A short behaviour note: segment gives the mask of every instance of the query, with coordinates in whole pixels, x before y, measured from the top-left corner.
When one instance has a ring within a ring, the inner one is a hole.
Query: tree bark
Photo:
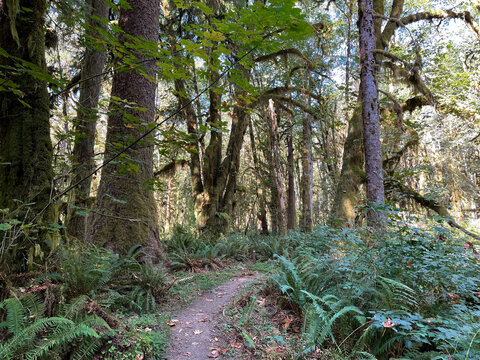
[[[261,178],[260,166],[257,152],[254,134],[252,121],[250,119],[249,124],[249,128],[250,142],[252,151],[252,155],[254,164],[254,168],[256,184],[256,189],[259,207],[257,217],[260,222],[261,226],[261,234],[267,234],[269,233],[266,213],[265,200]]]
[[[361,196],[360,190],[365,181],[363,141],[362,106],[360,97],[358,97],[356,106],[353,114],[349,122],[349,127],[347,137],[344,146],[344,151],[341,171],[335,195],[331,217],[329,221],[331,225],[353,226],[355,222],[355,208],[359,203]],[[395,29],[391,24],[395,22],[392,18],[385,27],[382,33],[375,31],[375,43],[382,50],[390,41]],[[393,0],[390,14],[400,16],[403,10],[403,0]],[[375,0],[374,9],[383,9],[383,0]],[[379,31],[383,14],[379,13],[380,18],[375,23],[375,30]],[[380,37],[383,41],[378,41]]]
[[[276,196],[277,198],[275,202],[278,206],[275,212],[272,216],[276,216],[278,220],[278,231],[280,235],[284,235],[287,231],[286,210],[284,195],[284,189],[280,163],[279,143],[278,139],[277,120],[277,116],[275,112],[274,103],[270,98],[268,107],[269,113],[268,125],[269,127],[271,148],[273,163],[273,169],[274,179],[277,191]]]
[[[103,0],[88,0],[86,15],[88,25],[85,36],[87,45],[84,56],[83,67],[81,71],[80,94],[75,125],[75,136],[72,160],[72,174],[71,183],[76,183],[81,179],[85,178],[71,194],[70,203],[75,207],[68,210],[67,229],[69,235],[84,241],[86,237],[87,216],[76,214],[76,208],[83,209],[87,207],[87,201],[90,196],[92,177],[85,177],[95,168],[94,153],[96,122],[98,118],[97,112],[98,102],[102,84],[95,76],[102,73],[105,63],[106,53],[96,45],[94,39],[102,38],[98,30],[106,30],[106,25],[95,18],[104,19],[108,17],[109,7]]]
[[[348,134],[344,146],[344,150],[342,162],[342,167],[339,180],[337,187],[333,204],[332,214],[329,221],[332,226],[336,226],[340,225],[346,227],[355,225],[355,207],[359,204],[360,198],[360,188],[364,181],[365,174],[363,169],[364,157],[364,153],[362,143],[363,130],[361,112],[361,105],[358,103],[349,122]]]
[[[292,115],[288,115],[288,125],[289,127],[286,140],[287,144],[287,149],[288,153],[287,157],[288,169],[288,196],[287,219],[287,229],[296,229],[296,208],[295,185],[295,167],[294,158],[293,135],[293,122]]]
[[[9,55],[0,57],[0,66],[17,68],[21,66],[15,57],[38,67],[39,77],[29,72],[5,70],[3,78],[17,84],[20,94],[9,91],[0,91],[0,209],[10,209],[10,213],[15,212],[15,217],[26,222],[41,211],[48,204],[53,191],[52,186],[53,173],[52,166],[52,146],[50,136],[49,109],[49,98],[46,81],[42,77],[46,74],[44,16],[47,5],[45,0],[24,0],[21,7],[29,8],[28,12],[20,12],[20,7],[15,5],[16,1],[0,1],[0,48]],[[17,251],[9,259],[16,268],[25,264],[25,254],[36,246],[29,241],[16,244]],[[49,207],[37,220],[40,224],[48,224],[55,221],[53,207]],[[42,236],[38,236],[41,248],[45,248],[46,244],[42,242]],[[27,206],[30,210],[27,217]],[[0,239],[4,236],[0,233]]]
[[[386,228],[386,218],[384,210],[376,207],[384,205],[385,200],[384,196],[383,173],[378,106],[378,96],[375,67],[376,63],[374,55],[375,43],[375,26],[373,18],[374,7],[373,0],[359,0],[358,4],[359,12],[359,17],[358,24],[360,36],[360,75],[361,81],[360,90],[360,94],[362,105],[363,139],[365,155],[366,191],[369,208],[367,215],[369,225],[378,230]]]
[[[301,216],[300,227],[303,232],[311,232],[313,229],[313,175],[312,152],[312,139],[311,116],[306,112],[304,112],[302,120],[302,173],[301,196]],[[310,101],[305,93],[304,97],[306,102]]]
[[[186,121],[187,127],[187,131],[191,138],[187,148],[187,150],[190,156],[190,171],[192,194],[194,201],[194,210],[195,218],[198,219],[201,214],[205,201],[203,194],[204,188],[202,178],[202,172],[199,143],[198,138],[199,134],[198,133],[196,118],[197,116],[193,107],[186,95],[186,87],[183,79],[175,79],[175,88],[180,105],[184,108],[183,111]]]
[[[151,247],[155,255],[161,255],[158,231],[156,206],[152,191],[147,188],[146,184],[153,176],[153,147],[150,139],[145,139],[139,146],[126,152],[124,157],[114,164],[110,164],[103,168],[97,198],[99,214],[95,215],[91,231],[91,241],[98,246],[111,248],[116,252],[124,254],[134,245],[139,244]],[[156,84],[153,80],[156,76],[155,60],[146,61],[146,55],[137,50],[134,54],[137,61],[143,61],[142,66],[129,72],[117,71],[113,76],[111,111],[108,121],[105,160],[109,158],[144,133],[148,127],[143,124],[154,122]],[[158,42],[159,14],[159,1],[143,0],[130,1],[130,9],[121,8],[119,25],[126,35],[120,35],[120,41],[125,44],[129,36],[142,37],[150,42]],[[122,63],[122,58],[116,57],[115,64]],[[127,101],[129,106],[123,106]],[[123,99],[119,104],[118,98]]]

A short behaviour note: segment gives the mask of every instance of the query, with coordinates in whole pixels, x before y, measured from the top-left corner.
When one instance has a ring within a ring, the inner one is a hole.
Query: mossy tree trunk
[[[52,147],[50,135],[49,112],[49,99],[45,77],[46,72],[44,18],[47,5],[45,0],[5,0],[0,2],[0,48],[9,55],[0,55],[0,64],[9,70],[3,70],[2,79],[3,85],[10,81],[16,84],[20,93],[0,91],[0,209],[8,208],[13,212],[16,208],[15,216],[27,222],[47,205],[52,195]],[[30,240],[28,243],[17,244],[18,255],[11,257],[12,263],[24,263],[24,259],[19,259],[32,245]],[[50,207],[37,218],[38,223],[48,224],[54,221],[54,208]],[[22,60],[37,67],[33,72],[15,71],[7,68],[22,68]],[[30,208],[27,217],[26,207]],[[21,206],[28,203],[33,205]]]
[[[252,152],[252,156],[254,164],[254,168],[256,185],[256,190],[259,208],[258,209],[257,217],[260,222],[261,226],[261,234],[268,234],[269,232],[266,212],[265,199],[261,177],[261,170],[257,152],[254,133],[253,128],[253,124],[250,118],[249,124],[249,128],[250,142]]]
[[[150,139],[146,138],[125,153],[117,162],[106,165],[102,170],[97,199],[98,212],[94,215],[89,240],[98,246],[106,247],[124,255],[134,245],[139,244],[150,247],[155,255],[160,255],[156,205],[152,191],[146,185],[153,177],[153,147]],[[156,83],[154,81],[156,74],[155,59],[147,60],[147,51],[139,50],[137,46],[134,54],[136,58],[135,63],[142,62],[137,68],[117,71],[113,76],[111,111],[108,121],[105,158],[108,159],[143,134],[154,120]],[[125,34],[120,36],[121,43],[131,42],[130,37],[147,39],[146,47],[151,47],[158,40],[159,18],[159,1],[145,0],[129,1],[130,7],[121,8],[119,25]],[[119,54],[115,60],[116,66],[120,65],[123,60]]]
[[[211,129],[209,142],[202,157],[200,157],[200,148],[195,109],[186,96],[185,85],[183,79],[176,79],[175,85],[180,104],[184,109],[188,133],[192,137],[188,149],[190,156],[190,171],[195,214],[197,227],[200,232],[215,235],[224,233],[228,230],[235,203],[238,173],[240,166],[241,151],[245,134],[248,124],[248,113],[246,108],[239,104],[233,109],[232,123],[225,154],[222,153],[223,136],[221,129],[221,95],[213,87],[209,92],[209,114],[207,122]],[[246,97],[246,92],[237,87],[236,94],[238,98]],[[243,73],[244,77],[249,78],[248,70],[239,65],[239,70]],[[218,78],[218,73],[212,70],[210,78],[212,82]]]
[[[362,186],[365,182],[363,139],[362,106],[360,95],[357,100],[357,104],[349,122],[349,127],[344,149],[342,167],[339,182],[338,182],[330,220],[331,225],[349,226],[353,226],[355,222],[355,207],[360,204]],[[403,9],[403,0],[394,0],[391,8],[390,15],[392,19],[388,21],[382,32],[381,27],[383,19],[380,17],[375,17],[374,24],[375,47],[382,50],[387,46],[394,32],[396,25],[395,19],[399,18]],[[373,0],[373,10],[379,14],[384,14],[384,0]]]
[[[311,232],[313,228],[313,175],[312,152],[312,133],[311,118],[309,114],[305,112],[302,119],[302,146],[301,163],[302,169],[300,193],[301,201],[300,229],[304,232]],[[305,94],[305,100],[308,101]]]
[[[362,139],[363,131],[361,113],[361,105],[358,104],[349,122],[348,134],[344,146],[344,150],[342,164],[342,168],[334,199],[332,212],[330,220],[331,225],[354,226],[355,220],[355,207],[359,204],[361,196],[360,190],[364,180],[364,156]]]
[[[75,207],[68,210],[67,228],[68,234],[81,240],[85,240],[86,232],[87,216],[75,213],[87,207],[87,201],[90,196],[91,180],[87,175],[93,171],[95,166],[94,157],[95,133],[98,115],[97,114],[98,102],[102,84],[96,76],[102,73],[105,63],[106,54],[101,43],[96,43],[94,39],[101,40],[98,30],[106,30],[106,25],[97,18],[104,19],[108,17],[109,7],[103,0],[88,0],[86,14],[88,27],[85,36],[86,47],[83,64],[81,71],[80,94],[75,125],[75,137],[72,162],[72,183],[76,183],[85,178],[71,194],[70,204]]]
[[[287,231],[287,212],[284,194],[284,188],[280,163],[280,157],[278,133],[277,115],[275,111],[273,99],[270,99],[268,108],[269,114],[267,121],[267,126],[269,133],[270,143],[270,150],[272,153],[272,162],[271,167],[272,175],[272,179],[275,185],[276,193],[272,193],[272,199],[275,194],[276,196],[275,201],[271,201],[278,206],[274,211],[271,217],[277,217],[278,229],[278,233],[283,236]]]
[[[287,195],[288,193],[287,202],[287,229],[296,229],[296,205],[295,182],[295,167],[294,158],[293,135],[293,115],[289,114],[288,117],[288,129],[286,142],[288,151],[287,161],[288,165],[288,186]]]

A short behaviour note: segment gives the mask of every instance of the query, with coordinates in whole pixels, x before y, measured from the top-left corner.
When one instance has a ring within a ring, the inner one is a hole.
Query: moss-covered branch
[[[156,177],[172,177],[179,171],[185,168],[189,165],[189,161],[182,159],[176,160],[178,159],[174,159],[173,161],[165,165],[160,169],[154,173],[155,178]]]
[[[277,57],[282,56],[294,55],[301,59],[306,65],[309,70],[311,70],[315,69],[315,66],[313,62],[312,62],[303,55],[302,52],[297,49],[293,48],[289,48],[287,49],[283,49],[279,51],[257,57],[254,61],[257,62],[263,62],[276,59]]]
[[[401,193],[407,197],[412,199],[419,204],[424,207],[434,211],[439,215],[452,227],[457,229],[461,231],[467,235],[477,240],[480,240],[480,236],[467,230],[457,223],[444,205],[434,199],[428,198],[424,196],[417,191],[403,184],[398,181],[390,181],[385,183],[386,189],[391,191],[396,190]]]

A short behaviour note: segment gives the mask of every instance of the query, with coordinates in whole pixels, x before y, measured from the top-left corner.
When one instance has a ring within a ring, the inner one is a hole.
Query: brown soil
[[[166,356],[166,360],[204,360],[218,357],[225,345],[222,340],[223,338],[222,327],[218,326],[218,322],[221,317],[224,306],[231,302],[238,292],[242,285],[246,282],[254,280],[258,275],[252,273],[236,277],[225,283],[201,295],[193,304],[176,315],[172,320],[176,325],[172,327],[171,338],[171,343]]]

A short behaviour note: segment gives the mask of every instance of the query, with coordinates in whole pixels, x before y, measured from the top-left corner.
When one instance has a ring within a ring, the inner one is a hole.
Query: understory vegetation
[[[174,350],[185,356],[196,355],[234,359],[415,360],[480,360],[480,0],[261,0],[0,0],[0,360],[165,360],[171,338],[186,340]],[[211,311],[192,333],[199,342],[178,335],[192,315],[172,317],[197,298]],[[257,279],[225,310],[220,324],[215,311],[229,301],[246,280]],[[197,297],[233,278],[227,296]],[[211,344],[205,341],[214,325],[225,326]]]
[[[317,227],[311,237],[306,239],[291,253],[277,256],[276,261],[280,268],[279,272],[271,277],[272,287],[281,293],[284,306],[290,308],[295,320],[298,313],[301,317],[298,326],[297,354],[316,354],[321,359],[477,359],[480,355],[479,321],[480,312],[478,266],[479,257],[470,241],[455,236],[450,230],[438,225],[431,224],[426,228],[395,226],[384,236],[385,246],[380,249],[373,249],[367,244],[376,241],[368,230],[353,230],[333,231],[328,228]]]
[[[197,291],[210,288],[226,280],[249,264],[250,269],[265,273],[267,279],[246,290],[229,308],[225,326],[233,345],[224,356],[235,358],[291,359],[313,358],[334,359],[478,359],[480,355],[480,295],[479,256],[474,243],[438,223],[403,222],[399,215],[381,236],[365,228],[340,230],[318,225],[312,233],[291,232],[285,236],[249,234],[231,234],[215,242],[179,227],[164,237],[165,263],[153,264],[140,246],[133,247],[126,256],[121,257],[106,249],[64,246],[52,254],[42,271],[22,273],[15,277],[2,277],[9,295],[0,305],[0,359],[163,359],[168,341],[168,321],[171,314],[169,305],[190,302]],[[374,247],[379,240],[384,246]]]

